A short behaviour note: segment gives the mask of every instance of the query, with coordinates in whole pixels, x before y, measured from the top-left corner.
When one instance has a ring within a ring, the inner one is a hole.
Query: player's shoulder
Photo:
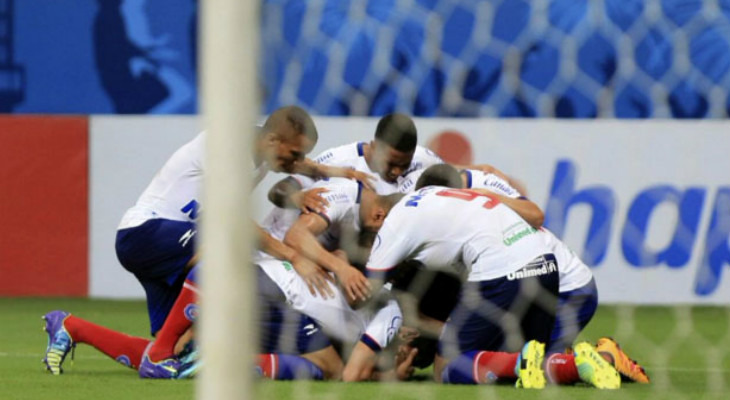
[[[363,147],[366,142],[355,142],[328,149],[319,154],[314,160],[315,162],[325,164],[339,164],[345,162],[353,162],[363,155]]]
[[[341,178],[331,178],[318,181],[313,185],[313,188],[323,188],[327,190],[321,196],[331,203],[339,203],[343,204],[348,203],[356,203],[359,201],[362,185],[357,181],[351,179]]]
[[[424,169],[432,165],[436,164],[443,163],[440,157],[430,150],[421,146],[417,146],[415,151],[410,165],[407,171],[406,170],[406,175],[419,170]]]
[[[436,153],[429,149],[425,147],[418,145],[417,144],[414,154],[414,158],[426,159],[433,160],[437,160],[442,163],[444,162],[441,159]]]

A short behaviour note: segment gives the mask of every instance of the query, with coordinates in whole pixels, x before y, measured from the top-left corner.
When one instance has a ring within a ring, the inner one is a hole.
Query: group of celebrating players
[[[574,341],[596,312],[598,294],[591,271],[570,249],[543,226],[543,211],[518,191],[511,179],[490,165],[449,165],[417,143],[417,129],[410,116],[389,113],[378,121],[373,140],[334,147],[313,159],[305,158],[319,139],[315,124],[305,110],[292,106],[275,110],[258,130],[253,148],[255,185],[270,171],[291,174],[270,189],[269,198],[276,206],[257,228],[259,250],[253,255],[258,303],[259,352],[255,368],[260,376],[272,379],[325,379],[354,381],[410,378],[415,368],[432,367],[437,382],[469,384],[511,381],[524,388],[543,388],[547,383],[560,384],[586,383],[599,388],[618,389],[622,380],[649,383],[645,370],[625,354],[613,339],[604,336],[595,344]],[[194,376],[201,366],[192,328],[197,314],[197,269],[202,265],[196,245],[205,132],[175,151],[119,225],[115,249],[120,263],[139,280],[145,290],[153,340],[119,333],[58,309],[43,316],[49,340],[43,362],[49,372],[60,375],[65,357],[79,343],[89,344],[124,365],[137,369],[142,378],[180,379]]]

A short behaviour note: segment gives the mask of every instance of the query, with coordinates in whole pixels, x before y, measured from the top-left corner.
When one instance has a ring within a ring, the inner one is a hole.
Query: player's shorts
[[[296,311],[287,305],[286,297],[279,287],[259,267],[254,267],[256,271],[257,285],[259,336],[259,352],[265,354],[271,353],[294,354],[304,354],[323,349],[331,345],[330,341],[321,328],[314,320]]]
[[[359,310],[353,310],[341,289],[333,283],[328,283],[335,296],[324,298],[318,294],[312,295],[306,283],[289,262],[275,259],[258,260],[259,269],[285,294],[285,301],[293,309],[315,320],[326,333],[335,340],[348,344],[357,343],[367,324],[368,316]]]
[[[535,340],[548,344],[554,322],[558,299],[559,276],[557,262],[552,254],[546,254],[537,258],[521,269],[500,278],[478,282],[467,282],[463,284],[459,302],[444,327],[439,344],[439,354],[450,360],[465,352],[475,350],[515,352],[520,350],[526,341]]]
[[[586,285],[568,292],[560,293],[555,324],[551,336],[551,342],[546,351],[548,353],[560,353],[571,347],[578,335],[585,327],[589,323],[596,311],[598,303],[598,295],[595,280],[591,279]]]
[[[189,222],[160,219],[151,219],[139,226],[118,230],[116,238],[116,251],[118,259],[124,268],[135,275],[145,290],[151,329],[153,335],[160,329],[180,292],[187,273],[185,268],[193,256],[195,250],[196,228],[194,224]]]

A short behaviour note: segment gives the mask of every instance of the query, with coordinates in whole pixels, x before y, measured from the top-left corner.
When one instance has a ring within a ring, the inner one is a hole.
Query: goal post
[[[203,197],[205,206],[201,230],[203,267],[201,271],[201,311],[199,331],[201,353],[205,364],[197,381],[197,398],[222,400],[252,398],[252,385],[253,373],[250,367],[256,331],[252,329],[253,299],[253,269],[249,267],[253,232],[250,215],[251,200],[249,195],[251,183],[252,157],[251,150],[255,120],[259,113],[256,80],[256,61],[259,18],[257,1],[223,0],[201,1],[201,38],[202,104],[203,124],[206,130],[205,176]]]

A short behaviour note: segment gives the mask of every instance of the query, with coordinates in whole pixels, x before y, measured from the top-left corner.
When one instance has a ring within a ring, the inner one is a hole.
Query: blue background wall
[[[192,32],[196,14],[196,0],[25,0],[19,1],[1,0],[0,5],[0,25],[12,28],[1,30],[0,63],[0,106],[5,111],[20,113],[193,113],[197,110]]]
[[[726,118],[730,113],[730,0],[703,1],[699,0],[414,0],[410,3],[388,0],[262,0],[261,86],[266,112],[285,104],[298,104],[322,115],[378,115],[396,110],[423,116],[442,116],[680,118]],[[195,29],[198,0],[0,0],[0,111],[22,113],[196,113]]]

